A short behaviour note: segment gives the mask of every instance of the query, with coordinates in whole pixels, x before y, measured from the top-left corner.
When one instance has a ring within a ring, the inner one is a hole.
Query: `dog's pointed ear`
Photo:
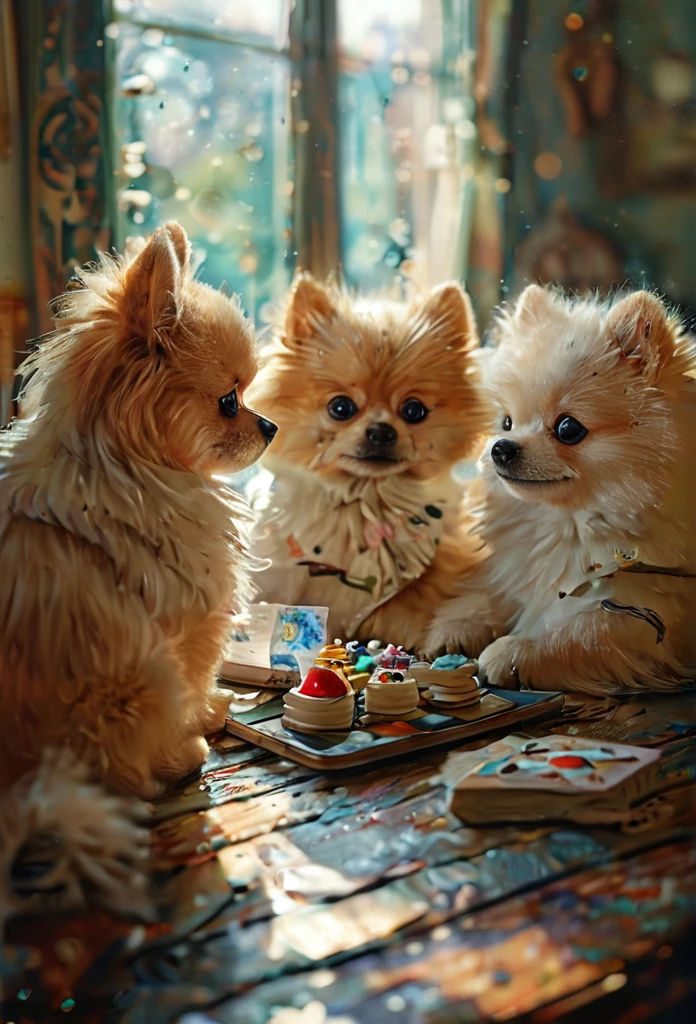
[[[654,380],[664,364],[674,352],[674,331],[663,303],[657,296],[644,290],[629,295],[617,302],[607,315],[605,326],[609,343],[619,349],[621,356],[638,369],[647,380]]]
[[[421,307],[421,315],[428,324],[430,336],[436,338],[448,347],[461,351],[470,351],[478,346],[479,341],[476,323],[470,299],[463,287],[457,282],[446,282],[433,288]]]
[[[515,304],[513,316],[514,321],[517,326],[530,326],[536,323],[545,316],[557,309],[556,297],[552,291],[537,284],[530,284],[523,291]]]
[[[158,228],[132,261],[126,270],[124,287],[126,308],[132,327],[153,351],[159,346],[166,346],[167,333],[179,318],[183,277],[187,271],[190,254],[190,246],[184,230],[177,223],[171,223]]]
[[[187,267],[190,261],[191,253],[191,244],[183,227],[178,222],[172,221],[165,224],[165,230],[168,234],[173,245],[182,269],[183,270]]]
[[[330,321],[336,314],[336,304],[328,289],[314,278],[311,274],[300,272],[296,276],[292,286],[285,321],[285,341],[288,346],[299,345],[315,335],[317,323],[323,320]]]

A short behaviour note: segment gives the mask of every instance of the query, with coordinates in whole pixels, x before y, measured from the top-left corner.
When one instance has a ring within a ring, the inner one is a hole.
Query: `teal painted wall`
[[[584,139],[570,138],[554,71],[554,59],[572,36],[563,26],[567,14],[590,6],[563,0],[527,0],[524,39],[513,39],[512,65],[519,71],[518,108],[509,112],[509,138],[514,147],[511,170],[512,188],[506,200],[506,237],[509,260],[514,259],[516,247],[540,226],[555,199],[564,195],[581,224],[601,232],[618,249],[626,278],[655,285],[675,301],[693,307],[696,270],[696,3],[692,0],[618,0],[612,33],[620,67],[618,107]],[[646,182],[651,166],[675,156],[690,163],[691,171],[674,175],[665,185]],[[562,171],[554,181],[543,181],[534,170],[534,159],[542,152],[553,152],[562,160]],[[683,99],[675,104],[658,99],[671,83]],[[647,161],[638,154],[641,134],[645,135]]]

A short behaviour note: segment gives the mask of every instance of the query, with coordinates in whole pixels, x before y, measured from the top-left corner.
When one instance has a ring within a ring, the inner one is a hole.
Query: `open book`
[[[444,780],[450,788],[450,809],[463,821],[473,824],[520,821],[569,820],[580,823],[610,823],[628,820],[634,807],[669,786],[677,784],[679,773],[671,755],[662,758],[662,751],[575,737],[552,735],[534,739],[513,735],[477,750],[451,754],[443,770]]]
[[[233,630],[219,675],[223,682],[234,682],[287,689],[299,683],[326,642],[327,608],[273,604],[251,605],[246,615],[233,618]]]

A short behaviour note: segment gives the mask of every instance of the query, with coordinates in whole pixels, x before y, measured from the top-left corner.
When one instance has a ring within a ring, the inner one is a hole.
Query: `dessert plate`
[[[357,721],[364,713],[361,698],[356,709],[356,723],[350,731],[305,734],[288,730],[281,723],[283,700],[281,694],[268,700],[268,694],[258,690],[258,700],[249,694],[250,709],[229,714],[225,729],[230,733],[300,764],[322,770],[342,769],[409,755],[416,751],[446,745],[456,741],[469,740],[498,729],[512,730],[525,722],[559,714],[564,706],[564,694],[554,692],[510,691],[488,686],[488,691],[476,706],[444,709],[422,701],[417,709],[398,721],[389,721],[371,716],[363,725]],[[238,698],[234,703],[236,708],[241,707]]]

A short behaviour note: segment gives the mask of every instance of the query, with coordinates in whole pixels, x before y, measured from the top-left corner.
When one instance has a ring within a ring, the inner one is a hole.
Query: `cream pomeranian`
[[[565,299],[555,291],[528,286],[511,314],[502,316],[497,326],[498,345],[487,364],[487,382],[498,406],[498,431],[481,459],[482,516],[479,530],[491,553],[479,571],[462,583],[460,596],[440,610],[429,633],[428,650],[461,648],[480,657],[481,672],[495,685],[595,692],[634,687],[669,688],[675,686],[696,664],[696,638],[689,606],[696,596],[696,477],[688,454],[696,432],[696,350],[680,325],[655,295],[640,290],[607,303]]]
[[[217,669],[229,632],[229,611],[241,609],[248,596],[250,509],[219,477],[252,465],[275,434],[276,426],[245,406],[244,395],[257,370],[254,335],[236,302],[192,279],[188,238],[178,224],[168,224],[124,259],[107,257],[79,275],[79,287],[57,300],[55,331],[25,363],[22,414],[0,438],[0,774],[4,788],[21,779],[2,804],[6,818],[49,779],[45,774],[26,780],[49,748],[66,750],[62,762],[76,800],[82,795],[95,808],[91,852],[98,857],[109,848],[106,799],[87,785],[87,773],[118,791],[149,800],[202,764],[208,749],[203,735],[221,722],[225,699],[215,688]],[[0,837],[8,835],[7,821],[0,821]]]
[[[259,575],[258,583],[265,600],[329,606],[329,634],[366,640],[373,635],[418,649],[434,609],[456,593],[455,582],[477,562],[479,541],[467,536],[468,520],[462,506],[462,488],[452,477],[454,464],[472,454],[486,421],[475,373],[476,327],[468,298],[459,284],[440,285],[424,300],[408,305],[377,300],[355,301],[336,288],[300,273],[292,286],[284,324],[276,340],[268,346],[252,392],[256,406],[279,423],[279,439],[265,463],[275,476],[270,492],[263,493],[255,553],[272,559],[272,567]]]

